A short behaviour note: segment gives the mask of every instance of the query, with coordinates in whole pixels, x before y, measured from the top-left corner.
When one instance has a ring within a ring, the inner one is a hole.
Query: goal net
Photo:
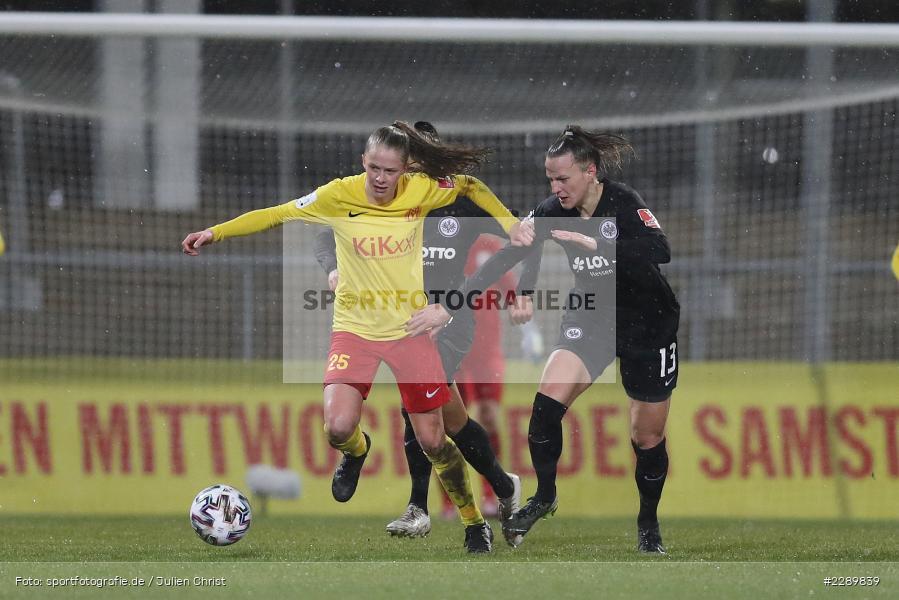
[[[684,360],[862,361],[899,359],[899,303],[889,261],[899,239],[899,73],[896,69],[899,42],[871,41],[885,30],[832,26],[829,38],[814,28],[756,25],[729,35],[703,25],[688,39],[657,23],[631,35],[610,35],[608,24],[583,24],[578,36],[551,22],[507,34],[499,22],[447,29],[439,22],[399,20],[395,31],[378,21],[380,39],[354,39],[358,20],[268,19],[267,30],[195,17],[173,32],[144,16],[129,17],[130,29],[104,33],[103,19],[97,14],[63,34],[52,17],[28,26],[8,21],[0,33],[0,227],[8,248],[0,263],[0,352],[6,358],[58,357],[176,357],[280,359],[283,348],[282,239],[277,231],[231,242],[226,252],[208,252],[198,261],[179,254],[179,242],[187,232],[308,193],[333,178],[358,173],[362,144],[373,128],[398,120],[431,120],[448,140],[490,145],[496,152],[479,175],[509,206],[525,212],[548,194],[542,153],[568,122],[626,135],[637,149],[637,158],[617,177],[639,190],[667,232],[675,259],[663,268],[683,304],[681,335]],[[550,249],[540,281],[567,290],[570,275],[557,250]],[[294,256],[313,290],[326,280],[311,255],[311,241]],[[559,324],[544,318],[539,324],[550,346]],[[510,357],[521,356],[516,332],[505,336]],[[202,33],[190,34],[190,23],[203,23]]]

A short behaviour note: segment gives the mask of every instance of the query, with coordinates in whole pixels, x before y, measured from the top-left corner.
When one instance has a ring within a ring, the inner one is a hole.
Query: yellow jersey
[[[337,264],[340,275],[335,300],[333,330],[350,332],[368,340],[395,340],[406,336],[405,325],[413,313],[428,303],[423,289],[422,242],[423,220],[429,211],[451,204],[460,196],[466,196],[498,221],[506,232],[518,221],[488,188],[476,178],[462,175],[436,179],[420,173],[406,173],[399,179],[395,199],[383,205],[369,203],[365,193],[366,174],[358,175],[334,180],[305,196],[281,205],[249,212],[232,220],[212,227],[213,241],[259,232],[292,220],[300,220],[332,226],[335,235]]]
[[[897,279],[899,279],[899,246],[898,244],[892,259],[892,269],[894,274]]]

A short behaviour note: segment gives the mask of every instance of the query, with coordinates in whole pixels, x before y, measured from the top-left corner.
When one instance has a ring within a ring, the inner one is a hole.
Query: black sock
[[[489,482],[497,498],[506,498],[512,495],[514,491],[514,486],[511,479],[501,466],[490,444],[489,436],[482,426],[473,419],[470,418],[459,432],[451,437],[468,463]]]
[[[552,502],[556,497],[556,482],[557,465],[562,452],[563,440],[561,421],[568,409],[563,404],[545,395],[538,392],[535,398],[529,426],[528,440],[531,457],[538,481],[536,497],[540,502]]]
[[[430,461],[422,450],[417,440],[406,409],[401,409],[405,423],[404,438],[404,449],[407,460],[412,485],[409,503],[417,506],[427,513],[428,493],[432,466]]]
[[[657,509],[661,496],[668,470],[668,456],[664,437],[659,444],[649,449],[641,449],[631,440],[636,456],[635,478],[640,498],[640,508],[638,516],[638,526],[644,529],[658,524]]]

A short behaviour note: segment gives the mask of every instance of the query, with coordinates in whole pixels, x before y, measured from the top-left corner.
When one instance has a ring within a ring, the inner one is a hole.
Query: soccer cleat
[[[431,530],[431,522],[428,513],[418,506],[410,503],[403,514],[386,526],[386,532],[392,536],[416,538],[427,536]]]
[[[498,516],[501,521],[505,521],[510,518],[513,513],[519,508],[521,495],[521,483],[520,478],[516,474],[508,473],[508,475],[512,481],[513,485],[513,491],[512,495],[506,498],[501,498],[497,500]]]
[[[346,502],[351,499],[355,492],[363,465],[368,454],[371,448],[371,441],[369,435],[363,432],[366,443],[366,453],[359,457],[354,457],[348,454],[344,453],[342,460],[335,470],[332,481],[332,494],[335,500],[339,502]]]
[[[492,544],[494,536],[489,524],[486,521],[480,524],[466,526],[465,531],[465,540],[464,544],[468,553],[490,553],[493,548]]]
[[[511,546],[516,547],[523,541],[523,537],[539,519],[554,515],[558,506],[558,498],[554,498],[552,502],[541,502],[535,497],[531,497],[523,507],[513,513],[510,518],[502,522],[504,537]]]
[[[638,527],[638,539],[637,550],[644,553],[657,554],[668,554],[663,546],[658,523],[647,528]]]

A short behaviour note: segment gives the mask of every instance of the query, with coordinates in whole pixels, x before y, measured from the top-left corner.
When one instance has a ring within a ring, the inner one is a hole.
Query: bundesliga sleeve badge
[[[637,212],[640,218],[643,222],[645,226],[650,228],[661,229],[661,228],[657,220],[653,214],[649,209],[644,208],[642,209],[638,209]]]

